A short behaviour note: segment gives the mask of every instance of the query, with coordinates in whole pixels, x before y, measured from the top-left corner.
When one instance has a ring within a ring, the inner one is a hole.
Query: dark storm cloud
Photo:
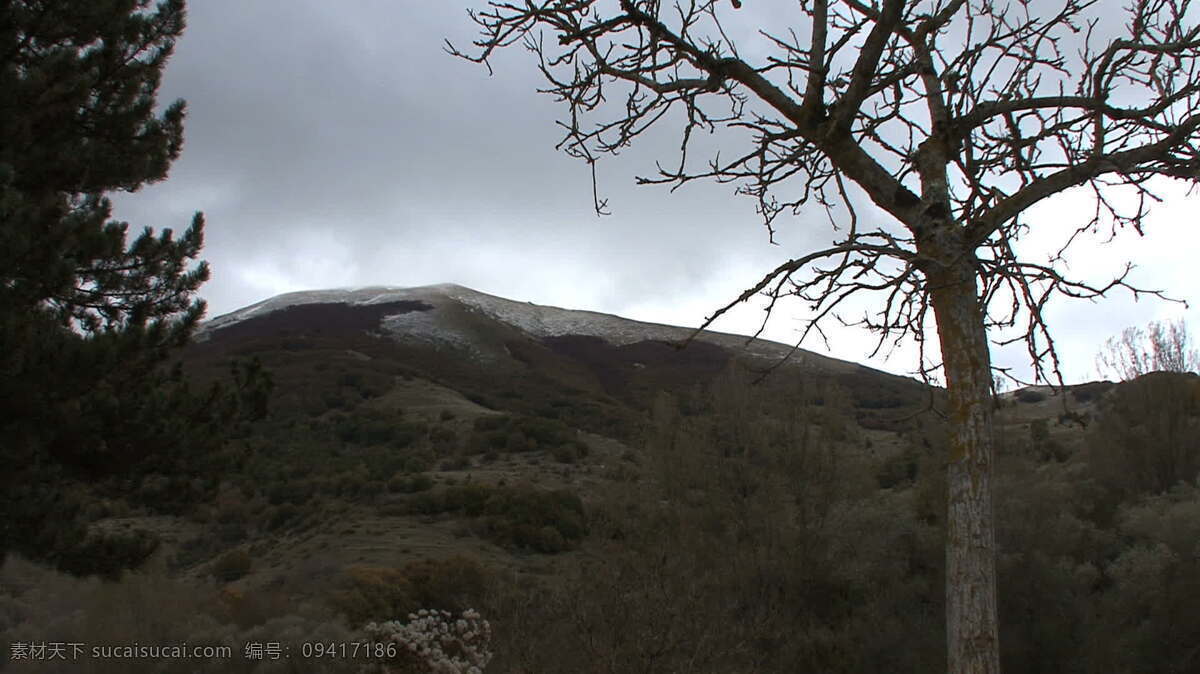
[[[597,171],[602,196],[609,198],[614,215],[598,219],[593,212],[589,167],[553,149],[562,136],[553,122],[565,109],[535,90],[544,85],[531,54],[516,46],[495,55],[494,72],[444,53],[444,38],[465,49],[477,35],[464,3],[367,0],[345,3],[280,0],[193,0],[189,5],[189,26],[166,73],[160,101],[188,100],[186,146],[168,181],[119,200],[117,216],[137,226],[183,226],[195,209],[208,217],[206,257],[215,274],[204,290],[213,316],[286,290],[376,283],[403,285],[455,282],[518,299],[634,315],[639,318],[692,325],[785,259],[827,244],[833,234],[819,208],[782,224],[778,246],[770,246],[749,198],[734,196],[732,185],[694,184],[670,196],[665,188],[634,187],[634,175],[653,173],[656,160],[677,161],[678,127],[668,124],[648,134],[618,158],[604,158]],[[862,361],[868,338],[841,333],[831,346],[838,356]],[[751,37],[761,16],[744,12],[732,18],[730,28]],[[797,322],[783,314],[767,334],[789,342]],[[728,155],[745,146],[727,135],[706,141]],[[725,330],[753,331],[759,314],[752,309]],[[902,355],[885,367],[906,372],[916,363]],[[771,25],[787,23],[787,16],[772,16]],[[745,55],[762,51],[747,44]]]
[[[542,83],[530,55],[517,48],[493,58],[496,74],[443,52],[444,38],[465,47],[477,34],[462,5],[450,3],[374,2],[333,3],[207,0],[189,5],[189,27],[169,67],[161,98],[188,100],[187,146],[168,183],[121,202],[121,217],[163,225],[166,215],[177,220],[194,210],[204,210],[209,220],[207,257],[214,265],[214,280],[205,288],[215,314],[298,284],[465,282],[498,292],[533,292],[539,287],[576,288],[578,297],[612,303],[629,291],[673,294],[701,283],[695,277],[721,267],[727,249],[751,244],[768,264],[776,255],[755,223],[751,201],[734,197],[730,186],[692,188],[671,199],[663,189],[632,189],[633,174],[652,172],[656,157],[671,161],[678,139],[667,133],[650,137],[627,155],[600,166],[601,191],[612,200],[614,216],[598,220],[591,211],[591,179],[587,166],[556,151],[558,105],[535,92]],[[550,278],[574,270],[572,278]]]

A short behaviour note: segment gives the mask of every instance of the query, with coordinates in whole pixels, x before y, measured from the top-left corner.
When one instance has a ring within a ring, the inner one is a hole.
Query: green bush
[[[402,458],[398,469],[406,473],[420,473],[428,471],[433,467],[435,458],[430,452],[417,452],[408,454]]]
[[[502,443],[496,443],[494,436],[489,438],[489,446],[492,448],[502,449],[509,453],[522,453],[534,451],[538,448],[536,441],[517,428],[500,437]]]
[[[268,531],[277,531],[300,519],[302,514],[300,510],[295,504],[285,503],[268,510],[269,513],[266,519],[266,527]]]
[[[540,448],[549,448],[567,443],[572,437],[571,429],[561,422],[556,420],[530,417],[522,417],[513,425],[531,439]]]
[[[457,435],[453,428],[443,427],[437,427],[430,431],[429,436],[432,444],[435,451],[442,453],[455,449],[457,445]]]
[[[333,483],[335,495],[344,498],[353,500],[366,490],[369,479],[369,474],[364,470],[354,470],[345,472],[338,475]]]
[[[584,443],[577,440],[572,440],[568,442],[551,448],[551,453],[555,460],[564,463],[571,464],[588,455],[589,450],[588,446]]]
[[[506,428],[511,421],[511,417],[504,415],[485,415],[477,417],[473,423],[474,430],[479,431],[491,431]]]
[[[391,440],[391,445],[396,448],[401,449],[408,448],[417,441],[425,437],[429,432],[428,425],[421,422],[403,422],[393,428]]]
[[[124,571],[138,569],[160,545],[160,539],[153,533],[141,530],[109,532],[93,530],[87,533],[78,543],[63,550],[58,561],[59,568],[76,576],[96,575],[111,580],[119,578]]]
[[[909,486],[915,482],[918,472],[918,457],[909,447],[905,450],[885,460],[876,472],[876,482],[881,489]]]
[[[348,569],[329,598],[333,608],[345,616],[350,625],[357,626],[370,621],[384,620],[405,616],[409,612],[420,608],[413,596],[411,585],[400,569],[365,566],[356,566]]]
[[[353,390],[364,399],[376,398],[390,390],[392,384],[391,377],[381,373],[371,372],[359,372],[343,372],[337,379],[337,385]]]
[[[867,409],[893,409],[905,406],[905,402],[900,396],[883,394],[875,396],[866,396],[856,400],[856,407]]]
[[[388,482],[387,487],[388,491],[395,493],[404,493],[406,494],[417,493],[429,490],[433,485],[431,478],[423,474],[409,475],[397,474]]]
[[[270,505],[280,505],[286,503],[297,505],[303,505],[311,499],[314,491],[314,486],[312,482],[292,479],[273,483],[266,488],[266,495]]]
[[[1049,431],[1049,425],[1047,419],[1036,419],[1030,422],[1030,445],[1035,457],[1040,461],[1045,462],[1053,460],[1060,462],[1068,458],[1069,452],[1059,441],[1051,437]]]
[[[253,565],[253,558],[245,549],[235,549],[224,554],[215,561],[210,570],[211,575],[220,582],[231,582],[245,577],[250,571]]]
[[[1016,393],[1017,400],[1023,403],[1035,403],[1044,401],[1047,398],[1045,394],[1036,390],[1026,388],[1028,389],[1022,389]]]
[[[496,408],[493,402],[487,396],[477,393],[467,392],[463,394],[466,399],[486,409],[495,410]]]
[[[330,602],[340,613],[344,614],[351,625],[360,625],[368,621],[401,620],[409,613],[421,608],[448,610],[458,612],[477,605],[483,600],[490,584],[489,575],[477,561],[460,556],[439,560],[427,559],[411,562],[401,567],[354,566],[346,570],[336,589],[330,597]]]
[[[1099,399],[1106,393],[1113,388],[1114,384],[1107,382],[1092,382],[1075,386],[1071,388],[1071,394],[1074,399],[1080,403],[1084,403]]]
[[[556,553],[573,548],[587,533],[586,517],[583,505],[578,496],[565,490],[547,491],[530,488],[501,487],[474,484],[453,487],[437,492],[427,492],[410,502],[413,512],[424,514],[450,513],[480,519],[483,536],[500,545],[546,553]]]
[[[226,546],[239,544],[248,539],[249,532],[245,524],[238,522],[231,523],[216,523],[213,529],[213,535],[215,539],[221,545]]]
[[[458,471],[465,470],[471,466],[471,462],[469,457],[465,455],[456,455],[442,461],[439,465],[440,471]]]
[[[490,583],[489,574],[477,561],[461,556],[455,556],[443,559],[425,559],[408,563],[400,569],[408,581],[417,604],[421,607],[459,612],[477,605],[484,596]]]
[[[326,391],[321,394],[321,400],[322,404],[326,410],[340,410],[345,409],[350,406],[348,399],[341,391]]]
[[[501,491],[488,501],[485,507],[489,516],[485,524],[487,537],[499,544],[549,554],[566,551],[586,535],[586,529],[583,505],[576,495],[563,491],[546,492],[532,489],[510,489]]]
[[[1088,462],[1098,480],[1116,495],[1123,497],[1162,493],[1181,483],[1193,483],[1200,474],[1200,376],[1158,371],[1121,384],[1107,397],[1103,412],[1096,423],[1089,426]]]

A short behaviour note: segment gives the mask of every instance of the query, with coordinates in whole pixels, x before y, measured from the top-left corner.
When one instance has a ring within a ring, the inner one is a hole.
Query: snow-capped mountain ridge
[[[394,315],[385,315],[380,324],[384,331],[398,338],[415,338],[476,351],[449,315],[455,305],[511,326],[537,339],[575,335],[598,337],[617,347],[644,341],[680,342],[692,334],[692,328],[638,321],[598,312],[563,308],[516,301],[483,293],[460,285],[446,283],[416,287],[372,286],[304,291],[282,294],[215,318],[203,324],[198,337],[202,340],[215,331],[255,318],[293,307],[312,304],[340,304],[364,306],[417,301],[433,307],[428,311],[399,311]],[[705,331],[697,339],[748,355],[774,359],[786,358],[793,350],[790,346],[764,340],[747,341],[745,336]],[[797,351],[792,357],[796,363],[828,369],[841,369],[858,366],[804,351]]]

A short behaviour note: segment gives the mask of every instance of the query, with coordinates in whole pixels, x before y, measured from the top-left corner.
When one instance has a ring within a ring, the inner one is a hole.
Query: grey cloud
[[[443,38],[465,48],[476,35],[463,4],[401,0],[361,0],[351,3],[221,0],[194,0],[189,5],[189,26],[167,71],[161,101],[186,98],[189,108],[185,151],[166,182],[118,199],[118,217],[140,225],[183,227],[194,210],[204,210],[209,220],[205,257],[213,264],[214,278],[203,290],[214,316],[278,292],[322,285],[459,283],[512,297],[612,312],[662,310],[681,320],[678,307],[693,307],[692,325],[785,259],[829,243],[832,233],[818,208],[782,223],[777,246],[770,245],[748,198],[733,196],[733,185],[695,184],[669,195],[667,188],[634,187],[634,175],[653,173],[656,160],[677,161],[678,128],[668,124],[646,136],[619,157],[604,159],[597,169],[602,196],[609,198],[614,215],[597,219],[591,208],[591,175],[587,166],[553,149],[562,136],[553,121],[565,111],[549,97],[535,93],[543,84],[531,55],[516,47],[498,53],[492,63],[496,74],[443,52]],[[790,341],[802,306],[793,303],[768,334]],[[868,337],[838,337],[841,356],[860,359]],[[739,140],[723,134],[706,140],[708,150],[742,148]],[[736,17],[738,30],[749,33],[754,21],[749,7]],[[753,330],[761,312],[750,310],[746,321],[723,329]],[[886,369],[908,372],[915,363],[899,355]]]

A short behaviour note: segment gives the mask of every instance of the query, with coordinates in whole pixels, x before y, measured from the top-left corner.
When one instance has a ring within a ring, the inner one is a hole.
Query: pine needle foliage
[[[189,340],[206,307],[194,294],[209,277],[209,266],[197,260],[203,244],[204,217],[198,212],[184,231],[146,229],[129,241],[129,223],[112,220],[111,191],[132,191],[164,179],[183,146],[184,101],[176,101],[159,110],[156,99],[164,67],[185,25],[184,0],[165,0],[152,7],[149,0],[14,0],[0,3],[0,259],[0,458],[8,465],[3,486],[6,517],[0,528],[0,554],[17,548],[34,557],[54,557],[61,541],[81,538],[73,527],[55,527],[75,520],[65,480],[87,482],[126,471],[145,457],[165,451],[197,452],[237,407],[238,397],[262,399],[265,380],[259,368],[243,369],[236,396],[221,388],[193,394],[181,374],[168,368],[170,355]]]

